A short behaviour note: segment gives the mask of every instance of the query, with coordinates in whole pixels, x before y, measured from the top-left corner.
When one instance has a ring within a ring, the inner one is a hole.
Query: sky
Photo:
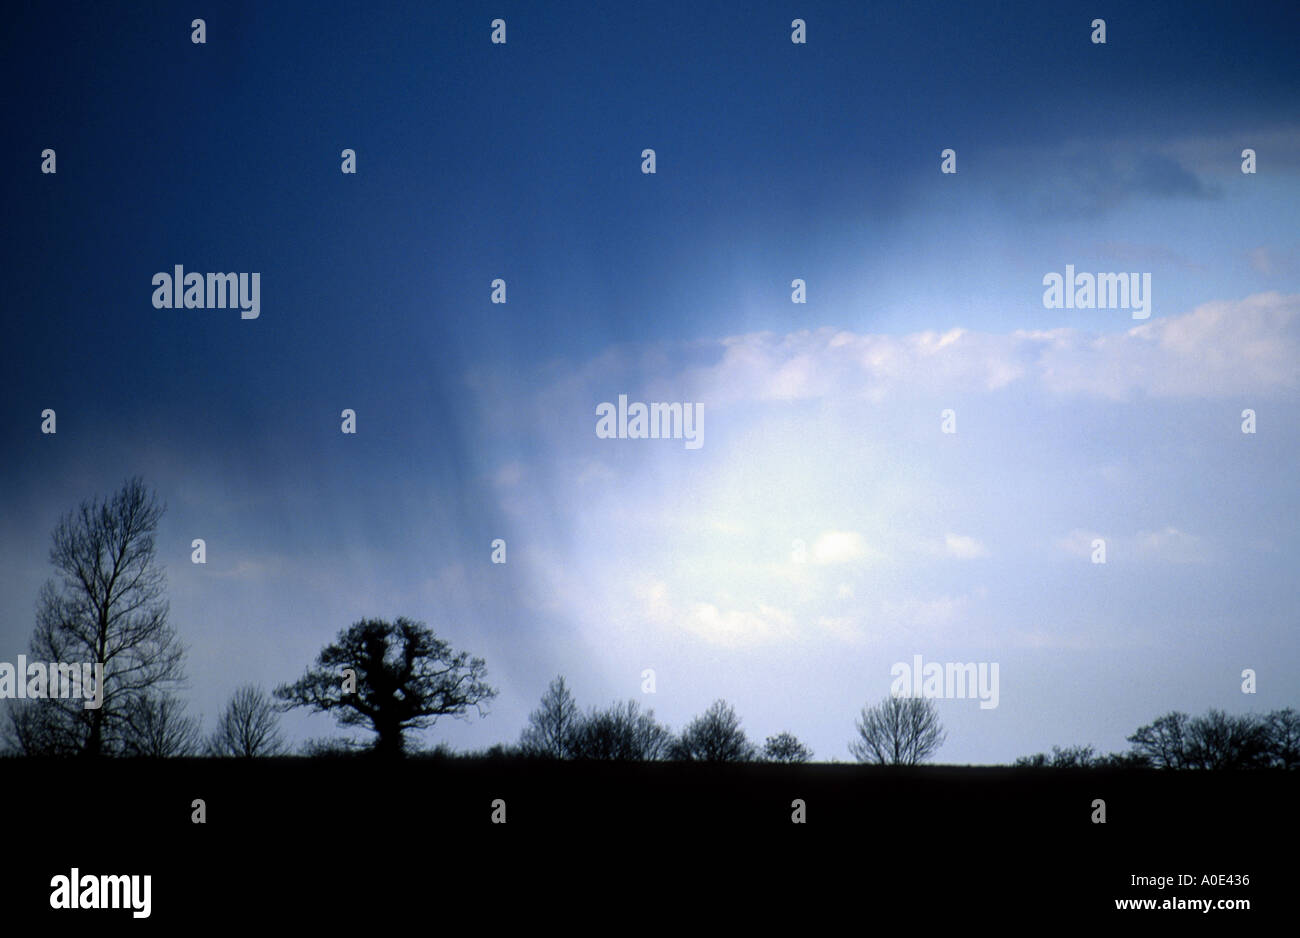
[[[53,529],[64,512],[141,474],[168,507],[157,536],[174,625],[188,647],[186,699],[208,729],[237,685],[292,682],[338,632],[362,617],[412,617],[486,662],[499,695],[484,718],[440,721],[416,739],[470,750],[515,740],[550,679],[562,673],[583,707],[634,698],[674,729],[724,697],[756,740],[788,729],[823,759],[848,761],[856,714],[889,694],[895,662],[997,662],[1000,701],[936,700],[948,737],[935,761],[997,764],[1059,743],[1122,751],[1132,730],[1169,710],[1249,712],[1300,705],[1296,558],[1300,437],[1300,77],[1294,4],[1229,5],[832,4],[800,2],[733,4],[284,4],[135,5],[108,15],[99,5],[25,4],[5,24],[3,198],[9,226],[0,428],[0,661],[26,652]],[[260,272],[261,311],[154,308],[154,273]],[[1074,270],[1150,274],[1150,318],[1119,308],[1045,308],[1044,276]],[[701,440],[600,438],[596,407],[619,400],[701,404]],[[340,733],[330,716],[292,713],[283,722],[293,740]],[[207,564],[190,563],[192,538],[206,540]],[[195,12],[205,17],[206,43],[190,41]],[[1244,668],[1257,671],[1257,694],[1241,693]],[[44,409],[56,410],[57,434],[40,433]],[[1094,18],[1106,18],[1106,44],[1092,43]],[[357,433],[341,433],[343,409],[355,410]],[[55,149],[57,173],[41,173],[44,149]],[[790,42],[795,17],[806,21],[806,43]],[[356,173],[340,172],[345,147],[356,151]],[[506,20],[506,43],[491,42],[494,18]]]

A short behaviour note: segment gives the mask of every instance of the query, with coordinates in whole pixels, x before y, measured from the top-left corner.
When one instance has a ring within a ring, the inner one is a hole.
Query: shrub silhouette
[[[572,740],[572,758],[591,760],[636,761],[654,761],[664,757],[672,740],[670,731],[655,721],[652,709],[641,713],[637,701],[629,700],[623,703],[615,703],[605,710],[592,710],[577,727]]]
[[[763,749],[763,756],[766,761],[782,763],[805,763],[811,760],[813,753],[792,734],[788,732],[782,732],[766,739]]]
[[[669,758],[682,761],[723,762],[752,761],[757,755],[757,749],[747,738],[740,726],[740,720],[732,706],[719,698],[704,713],[690,722],[670,747]]]

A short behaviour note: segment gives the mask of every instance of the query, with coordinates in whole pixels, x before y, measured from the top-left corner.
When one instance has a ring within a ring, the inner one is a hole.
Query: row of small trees
[[[1300,713],[1290,707],[1265,714],[1230,715],[1216,708],[1196,717],[1175,710],[1136,730],[1127,740],[1133,746],[1128,752],[1099,754],[1090,746],[1053,747],[1052,753],[1040,753],[1016,759],[1016,766],[1066,768],[1119,767],[1145,767],[1173,770],[1221,770],[1275,768],[1289,770],[1300,767]]]
[[[813,752],[788,731],[767,737],[761,747],[749,740],[732,705],[719,699],[676,735],[654,721],[653,710],[641,711],[634,699],[582,713],[561,676],[551,682],[538,707],[530,715],[516,750],[522,755],[565,760],[593,759],[653,761],[724,762],[758,761],[800,763],[811,761]],[[888,697],[875,707],[864,707],[856,723],[857,734],[848,747],[858,762],[912,766],[930,757],[946,738],[932,700]]]
[[[768,737],[761,748],[749,740],[733,707],[724,700],[717,700],[676,735],[655,720],[653,710],[642,711],[635,700],[617,702],[604,709],[594,708],[583,714],[561,675],[551,682],[538,708],[531,713],[516,750],[519,754],[532,757],[571,760],[733,762],[759,760],[794,763],[810,761],[813,753],[788,731]]]

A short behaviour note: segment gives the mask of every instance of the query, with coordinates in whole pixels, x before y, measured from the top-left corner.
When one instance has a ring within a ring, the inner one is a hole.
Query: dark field
[[[148,873],[154,877],[151,918],[133,921],[128,911],[82,911],[78,917],[93,927],[171,930],[197,921],[300,924],[318,918],[335,927],[414,921],[421,932],[455,926],[496,928],[559,918],[579,932],[713,920],[721,926],[782,921],[816,932],[844,913],[865,927],[891,922],[921,926],[956,917],[973,925],[1092,918],[1245,923],[1284,913],[1297,835],[1295,773],[1169,773],[929,767],[898,771],[848,765],[730,767],[414,760],[388,767],[364,759],[231,761],[107,762],[89,769],[75,762],[6,761],[1,769],[12,807],[7,840],[22,859],[8,868],[0,900],[10,923],[49,914],[50,878],[75,866],[85,873]],[[1115,911],[1114,898],[1250,898],[1251,911]],[[1132,875],[1195,874],[1197,886],[1132,886]],[[1247,874],[1251,885],[1215,888],[1199,885],[1203,874]],[[206,800],[207,823],[191,823],[194,798]],[[795,798],[805,801],[807,824],[790,822]],[[1106,824],[1090,822],[1096,798],[1106,800]],[[492,824],[493,800],[506,802],[506,824]]]

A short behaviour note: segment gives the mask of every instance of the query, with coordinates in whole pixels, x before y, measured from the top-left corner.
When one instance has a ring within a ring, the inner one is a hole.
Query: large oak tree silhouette
[[[486,666],[482,658],[472,658],[465,652],[456,652],[423,624],[401,617],[392,623],[374,618],[360,621],[340,633],[336,641],[322,648],[315,665],[295,683],[279,686],[274,692],[284,709],[306,706],[318,712],[334,711],[341,725],[367,725],[377,734],[373,751],[382,756],[399,757],[405,752],[405,729],[430,727],[440,715],[463,716],[471,706],[483,715],[483,704],[498,693],[484,681]]]

